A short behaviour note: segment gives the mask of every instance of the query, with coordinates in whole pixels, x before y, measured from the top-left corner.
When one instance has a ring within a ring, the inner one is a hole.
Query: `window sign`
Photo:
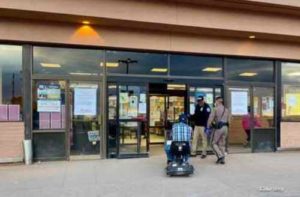
[[[286,114],[290,116],[296,115],[300,115],[300,93],[287,93],[285,96],[286,110]]]
[[[273,114],[274,102],[273,97],[268,96],[266,97],[262,97],[262,115],[265,116],[273,116]]]
[[[40,84],[37,89],[37,98],[38,112],[60,112],[61,110],[61,94],[60,85],[58,84],[45,84],[47,85]]]
[[[248,114],[247,110],[248,106],[248,92],[244,91],[232,91],[231,94],[231,111],[232,115],[244,115]]]
[[[75,94],[74,111],[74,115],[80,115],[95,116],[97,111],[97,89],[95,88],[75,88],[74,90]]]

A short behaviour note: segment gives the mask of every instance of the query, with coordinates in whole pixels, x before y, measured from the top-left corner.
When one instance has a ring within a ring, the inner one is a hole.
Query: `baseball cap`
[[[202,96],[198,96],[197,99],[197,101],[201,101],[204,100],[204,97]]]
[[[181,115],[180,113],[179,120],[181,122],[182,122],[186,123],[188,119],[188,118],[183,112]]]

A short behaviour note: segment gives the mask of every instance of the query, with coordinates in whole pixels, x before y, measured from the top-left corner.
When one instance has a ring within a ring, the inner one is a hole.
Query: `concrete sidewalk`
[[[78,161],[66,162],[48,162],[26,166],[22,165],[16,166],[0,166],[0,197],[7,197],[18,196],[23,197],[60,197],[64,196],[73,197],[92,197],[96,196],[103,197],[135,197],[147,196],[151,197],[168,196],[186,196],[190,197],[203,196],[207,197],[228,196],[232,197],[251,196],[300,196],[300,152],[285,152],[281,153],[257,154],[232,154],[228,156],[226,165],[215,165],[215,156],[210,156],[206,159],[202,161],[199,157],[190,159],[196,170],[194,175],[190,177],[167,177],[164,172],[165,162],[165,156],[156,156],[144,159],[112,160]]]

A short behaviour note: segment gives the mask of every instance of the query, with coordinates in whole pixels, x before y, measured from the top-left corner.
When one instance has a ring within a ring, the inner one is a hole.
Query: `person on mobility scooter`
[[[166,168],[166,173],[171,176],[176,175],[188,175],[193,174],[194,170],[193,166],[188,163],[188,161],[190,153],[190,143],[191,139],[192,129],[187,123],[188,122],[188,118],[185,114],[181,114],[179,117],[179,122],[173,125],[171,134],[170,138],[172,139],[166,142],[166,144],[165,148],[168,159],[168,164]]]

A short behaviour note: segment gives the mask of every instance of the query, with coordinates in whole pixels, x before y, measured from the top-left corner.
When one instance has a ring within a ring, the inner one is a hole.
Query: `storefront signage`
[[[96,116],[97,112],[97,88],[75,88],[74,91],[74,115],[81,115],[92,116]]]
[[[61,110],[61,94],[60,85],[58,84],[39,84],[37,90],[37,111],[40,112],[60,112]]]
[[[286,115],[291,116],[300,115],[300,94],[298,93],[288,93],[285,95],[286,111]]]
[[[244,115],[248,114],[247,107],[248,109],[248,92],[244,91],[232,91],[231,94],[231,111],[232,115]]]

